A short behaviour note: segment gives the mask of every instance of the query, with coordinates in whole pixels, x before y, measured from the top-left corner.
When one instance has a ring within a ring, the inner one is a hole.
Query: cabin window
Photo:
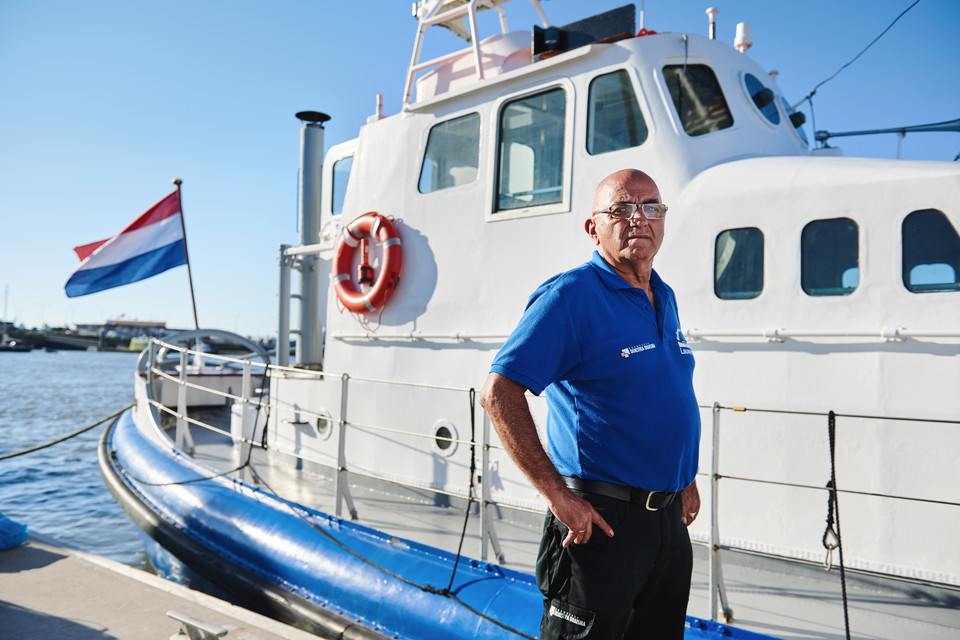
[[[795,112],[785,98],[781,97],[781,103],[795,131],[805,145],[810,145],[802,127],[805,122],[805,115],[801,112]]]
[[[668,65],[663,68],[663,73],[668,89],[685,132],[691,136],[697,136],[721,130],[733,126],[733,119],[714,72],[707,65]]]
[[[564,89],[554,89],[506,103],[500,114],[500,140],[498,164],[498,182],[496,207],[498,211],[562,202],[563,164],[566,98]]]
[[[626,71],[621,70],[596,77],[590,82],[587,128],[587,149],[589,154],[594,155],[638,146],[646,140],[648,132],[645,122],[639,108],[630,78]]]
[[[853,292],[859,284],[859,231],[857,223],[847,217],[812,221],[805,226],[801,234],[801,288],[810,296],[824,296],[847,295]]]
[[[716,237],[715,248],[714,288],[716,296],[722,299],[749,299],[759,297],[763,287],[764,247],[764,235],[759,229],[751,227],[725,230]]]
[[[437,124],[430,131],[420,174],[419,189],[420,193],[428,193],[473,182],[478,177],[480,120],[479,114],[473,113]]]
[[[960,237],[949,219],[940,211],[932,209],[914,211],[907,216],[902,223],[902,276],[905,287],[910,291],[916,293],[954,291],[960,290]]]
[[[764,117],[768,121],[772,124],[778,125],[780,121],[780,115],[777,107],[774,92],[769,88],[764,86],[762,82],[752,74],[747,73],[744,77],[744,83],[748,94],[753,104]]]
[[[342,213],[345,195],[353,163],[353,155],[339,159],[334,163],[332,171],[332,196],[331,213],[338,215]]]

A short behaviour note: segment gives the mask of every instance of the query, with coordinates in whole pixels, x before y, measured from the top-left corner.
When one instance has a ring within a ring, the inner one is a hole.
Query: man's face
[[[598,252],[611,264],[627,261],[637,264],[651,262],[662,244],[664,229],[664,220],[650,220],[643,216],[642,212],[638,211],[631,219],[617,220],[604,213],[597,213],[586,221],[585,229],[598,247]],[[601,186],[594,201],[594,211],[602,210],[615,203],[643,203],[660,202],[660,193],[655,183],[649,177],[642,174],[634,174],[621,180],[615,180],[608,184]]]

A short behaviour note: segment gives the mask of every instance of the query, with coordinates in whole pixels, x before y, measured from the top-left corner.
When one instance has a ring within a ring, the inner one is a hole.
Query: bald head
[[[639,191],[646,191],[651,188],[657,193],[657,197],[659,201],[659,191],[653,179],[644,172],[634,169],[623,169],[609,175],[600,182],[595,191],[592,211],[598,211],[616,202],[630,202],[635,201],[630,199],[629,194]]]

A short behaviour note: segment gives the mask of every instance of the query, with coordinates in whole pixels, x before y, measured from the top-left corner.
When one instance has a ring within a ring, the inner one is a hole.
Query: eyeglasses
[[[660,203],[614,203],[607,208],[594,212],[594,214],[604,213],[617,220],[625,220],[633,218],[639,210],[646,219],[655,220],[659,220],[664,219],[668,209],[667,205]]]

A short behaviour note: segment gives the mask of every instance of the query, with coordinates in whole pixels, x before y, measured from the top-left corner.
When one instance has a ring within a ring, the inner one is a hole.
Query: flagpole
[[[180,209],[180,213],[181,223],[184,240],[184,250],[190,288],[191,298],[195,328],[199,329],[193,283],[188,251],[187,250],[187,243],[181,194],[181,188],[182,180],[178,178],[171,181],[177,188],[178,202]]]

